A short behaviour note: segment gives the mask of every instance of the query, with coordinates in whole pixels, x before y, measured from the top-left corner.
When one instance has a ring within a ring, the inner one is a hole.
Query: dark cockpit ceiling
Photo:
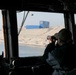
[[[28,10],[32,11],[30,10],[35,11],[52,11],[55,12],[53,11],[58,12],[66,12],[64,11],[76,12],[76,0],[39,0],[41,1],[37,0],[6,0],[8,1],[2,0],[1,2],[0,9],[6,9],[19,10]]]

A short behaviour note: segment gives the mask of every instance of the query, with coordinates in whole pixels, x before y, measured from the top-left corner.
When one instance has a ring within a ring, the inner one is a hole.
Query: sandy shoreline
[[[61,29],[64,27],[61,26],[56,26],[58,27],[50,28],[36,29],[25,29],[24,27],[19,35],[18,40],[19,40],[19,44],[24,46],[25,45],[34,46],[43,47],[47,46],[45,45],[48,44],[47,37],[49,35],[53,35]],[[3,32],[4,31],[0,30],[0,43],[4,42]]]

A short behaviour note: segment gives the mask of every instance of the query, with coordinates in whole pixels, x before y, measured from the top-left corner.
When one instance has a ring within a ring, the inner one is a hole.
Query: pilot
[[[71,32],[67,29],[64,28],[62,29],[58,32],[58,37],[57,42],[58,46],[56,48],[56,45],[54,49],[52,49],[52,51],[48,53],[48,57],[46,58],[46,62],[51,66],[54,71],[53,71],[52,75],[62,75],[66,73],[66,71],[69,71],[75,68],[76,66],[75,58],[76,56],[75,52],[76,54],[75,48],[76,50],[76,46],[73,44],[72,40],[72,36]],[[51,49],[50,47],[49,49]]]

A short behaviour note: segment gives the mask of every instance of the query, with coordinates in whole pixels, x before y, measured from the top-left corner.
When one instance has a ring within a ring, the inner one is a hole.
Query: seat
[[[66,75],[76,75],[76,68],[74,68],[74,69],[66,73]]]

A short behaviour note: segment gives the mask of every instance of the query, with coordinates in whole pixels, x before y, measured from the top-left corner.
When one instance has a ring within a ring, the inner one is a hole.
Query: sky
[[[2,20],[1,9],[0,12],[0,30],[2,27]]]
[[[64,25],[64,17],[63,19],[64,15],[62,13],[58,14],[60,13],[56,13],[42,12],[36,12],[30,11],[28,15],[24,24],[24,26],[27,25],[39,25],[40,21],[48,21],[50,25],[51,26],[63,25],[62,26]],[[23,13],[25,12],[21,12],[17,14],[17,21],[19,22],[17,22],[20,27],[23,17]],[[26,11],[26,13],[27,13],[27,12]]]
[[[35,12],[35,11],[31,11],[28,14],[27,18],[26,19],[25,23],[24,24],[25,27],[26,25],[39,25],[40,21],[48,21],[50,25],[50,28],[51,26],[57,26],[57,25],[61,25],[64,26],[64,15],[62,13],[50,13],[50,12]],[[23,19],[24,12],[19,12],[17,13],[17,23],[19,28],[20,27]],[[1,15],[1,11],[0,11],[0,28],[2,28],[2,15]],[[25,16],[26,16],[27,12],[25,12]],[[76,17],[76,15],[75,16]],[[75,20],[76,20],[76,19]],[[76,22],[76,21],[75,22]]]

